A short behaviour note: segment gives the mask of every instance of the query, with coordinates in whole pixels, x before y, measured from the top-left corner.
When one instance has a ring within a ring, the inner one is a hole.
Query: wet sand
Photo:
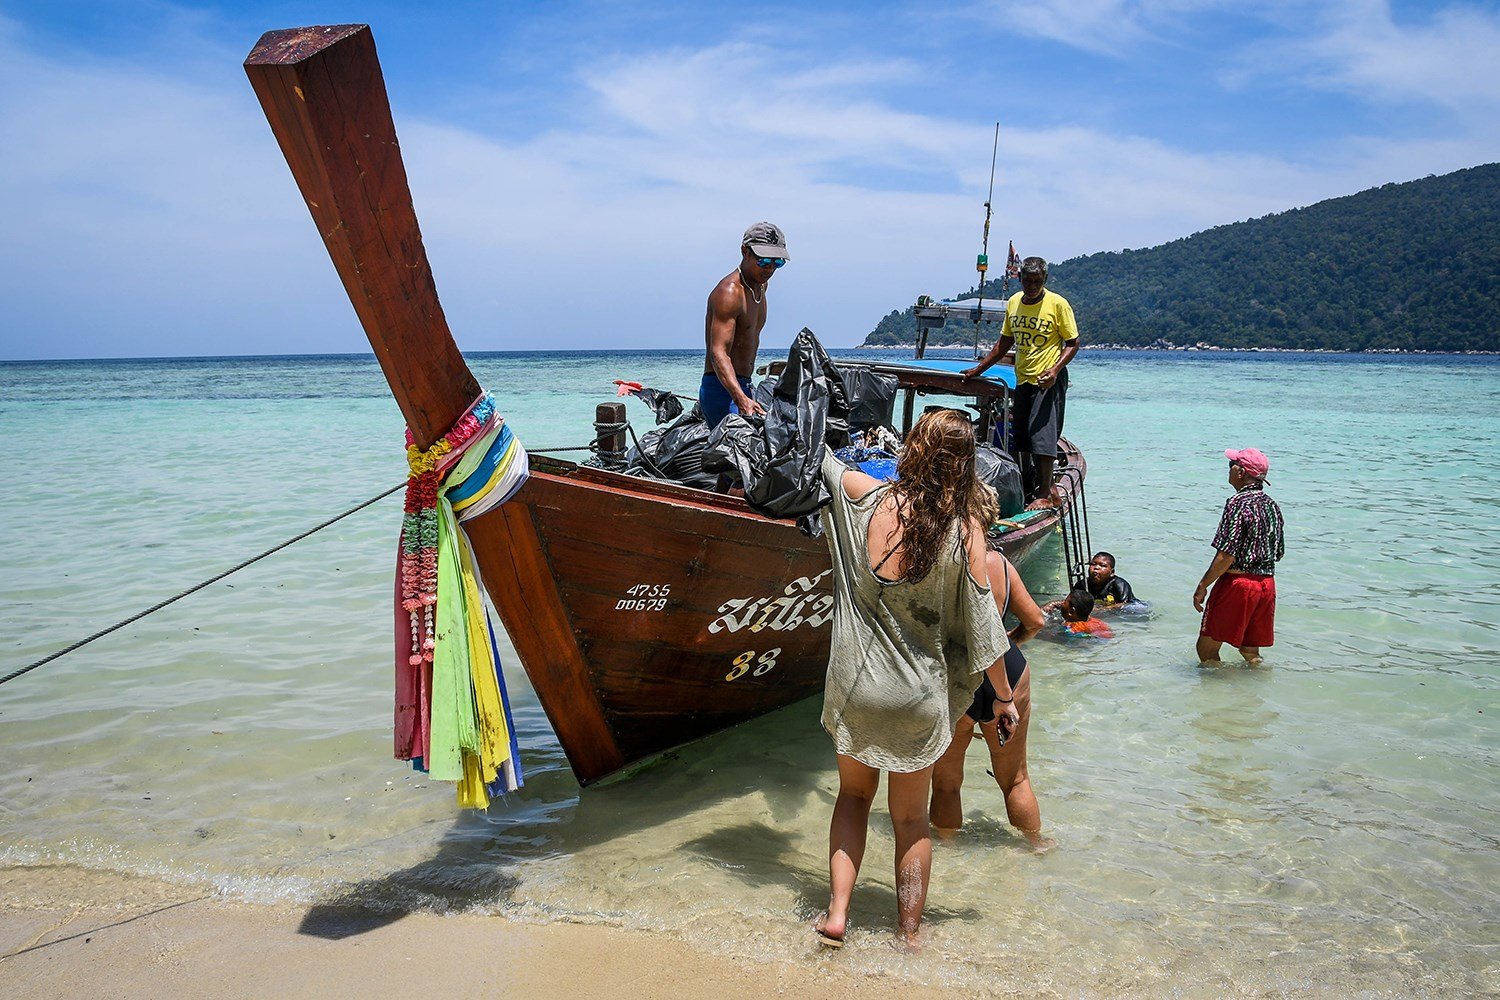
[[[235,997],[504,996],[584,1000],[625,996],[718,999],[724,997],[939,997],[936,989],[841,971],[835,955],[808,950],[773,966],[711,955],[662,933],[574,923],[532,925],[492,916],[399,915],[313,907],[249,905],[166,882],[62,867],[25,867],[0,870],[0,990],[7,998],[101,996],[115,998]]]

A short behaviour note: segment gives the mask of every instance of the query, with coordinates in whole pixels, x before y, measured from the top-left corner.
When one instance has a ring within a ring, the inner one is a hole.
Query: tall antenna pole
[[[999,125],[998,121],[995,126],[994,142],[992,149],[992,161],[988,195],[985,204],[985,218],[983,227],[982,250],[977,259],[976,268],[979,275],[979,297],[975,315],[974,327],[975,331],[974,356],[976,360],[980,357],[980,331],[982,324],[982,313],[985,275],[988,268],[988,242],[990,231],[992,208],[993,188],[997,158]]]

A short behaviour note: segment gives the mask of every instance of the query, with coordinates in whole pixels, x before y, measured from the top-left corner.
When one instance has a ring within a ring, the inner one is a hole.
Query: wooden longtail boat
[[[654,755],[812,696],[823,687],[832,601],[826,541],[804,537],[792,523],[757,515],[741,499],[533,455],[530,478],[510,502],[465,524],[489,595],[579,781],[586,785]],[[481,391],[446,324],[420,234],[372,35],[367,25],[341,25],[277,30],[263,35],[245,62],[247,74],[410,429],[423,449],[447,431]],[[1001,396],[1005,385],[937,369],[891,365],[910,401],[920,394]],[[1057,529],[1059,515],[1046,514],[1004,533],[993,543],[1017,563]],[[1069,503],[1085,469],[1082,456],[1069,444],[1062,488]]]

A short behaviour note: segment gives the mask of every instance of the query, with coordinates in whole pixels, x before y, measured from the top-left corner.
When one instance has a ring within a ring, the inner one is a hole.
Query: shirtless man
[[[718,283],[708,298],[706,318],[706,363],[699,394],[700,406],[709,429],[715,428],[731,411],[747,415],[764,414],[764,409],[750,398],[752,373],[762,330],[767,320],[766,289],[771,276],[788,261],[784,231],[770,222],[759,222],[749,227],[742,237],[740,265]]]

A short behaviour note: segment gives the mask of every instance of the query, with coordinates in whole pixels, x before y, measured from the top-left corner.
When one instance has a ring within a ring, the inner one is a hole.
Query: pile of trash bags
[[[759,383],[751,394],[766,412],[764,418],[730,414],[711,434],[696,403],[686,414],[641,436],[627,454],[625,472],[712,491],[724,478],[744,486],[747,503],[757,512],[776,518],[798,518],[801,529],[816,537],[820,530],[816,512],[830,501],[819,474],[824,443],[836,449],[849,445],[852,434],[891,423],[897,379],[859,367],[842,368],[833,363],[811,330],[803,329],[794,340],[784,371]],[[662,420],[664,406],[676,402],[675,397],[629,383],[630,393],[647,402]],[[885,429],[887,444],[894,447],[895,434]]]
[[[711,491],[726,477],[744,487],[746,503],[757,512],[773,518],[795,518],[801,531],[816,538],[821,532],[819,512],[831,499],[820,474],[825,444],[847,464],[882,479],[894,479],[900,444],[891,426],[898,379],[862,366],[842,367],[833,362],[812,332],[805,328],[795,337],[784,371],[757,384],[751,396],[765,411],[765,416],[746,417],[733,412],[710,432],[698,406],[668,425],[647,432],[627,454],[626,473],[672,481]],[[1003,516],[1011,516],[1025,507],[1020,472],[1010,455],[990,445],[980,445],[977,460],[979,477],[997,491]],[[646,400],[661,415],[657,397]]]
[[[695,403],[691,410],[668,426],[657,428],[641,436],[638,444],[627,452],[625,470],[628,474],[676,482],[691,487],[706,490],[714,490],[720,478],[718,473],[705,471],[702,463],[710,432],[699,406]]]
[[[842,369],[835,365],[810,329],[803,328],[795,338],[782,373],[757,385],[753,398],[766,410],[763,419],[731,414],[715,428],[708,441],[703,464],[704,470],[728,473],[743,485],[746,502],[757,512],[774,518],[795,518],[801,531],[816,538],[821,532],[819,510],[832,499],[820,476],[824,445],[837,449],[848,445],[855,421],[889,422],[898,380],[860,368]]]

